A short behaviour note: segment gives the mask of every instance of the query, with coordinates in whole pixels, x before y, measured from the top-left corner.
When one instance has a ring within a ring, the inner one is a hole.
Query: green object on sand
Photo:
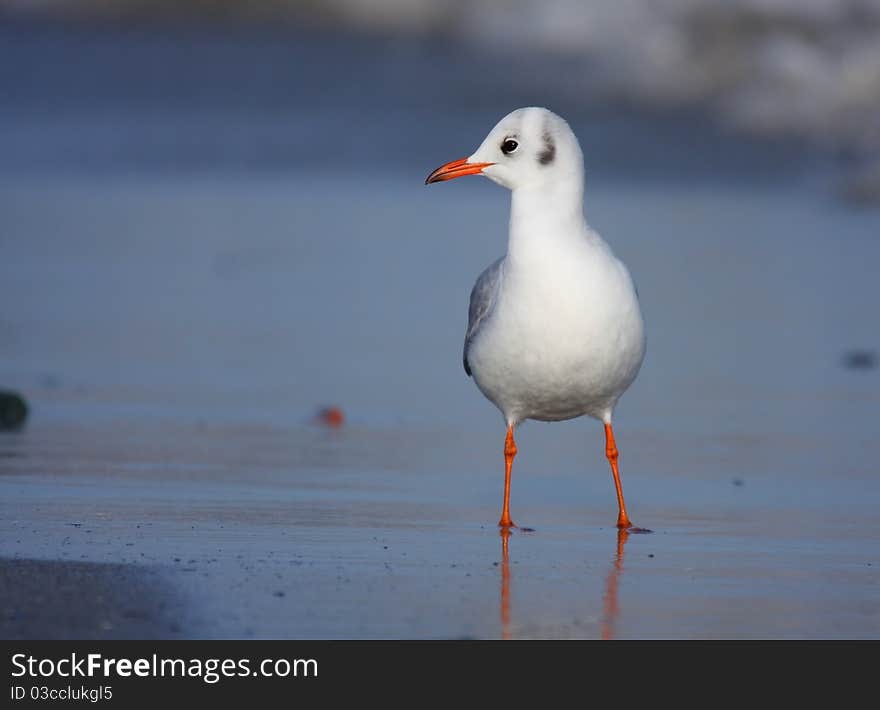
[[[5,430],[15,430],[22,427],[27,417],[28,411],[27,404],[23,398],[15,392],[0,390],[0,431]]]

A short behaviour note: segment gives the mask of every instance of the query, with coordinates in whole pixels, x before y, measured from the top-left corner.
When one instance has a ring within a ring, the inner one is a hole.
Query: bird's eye
[[[513,153],[518,147],[518,142],[512,139],[506,139],[501,146],[501,151],[506,155]]]

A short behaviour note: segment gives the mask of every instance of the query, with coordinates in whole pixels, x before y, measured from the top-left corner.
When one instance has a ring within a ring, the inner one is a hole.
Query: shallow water
[[[7,76],[6,93],[18,98],[1,119],[17,127],[15,159],[0,174],[0,385],[22,391],[32,406],[26,430],[0,434],[0,557],[59,561],[58,576],[74,562],[130,564],[158,575],[174,604],[168,635],[220,637],[875,637],[880,636],[878,370],[844,367],[848,350],[877,351],[878,214],[846,208],[826,191],[822,173],[801,170],[811,159],[776,160],[790,148],[742,143],[696,124],[686,139],[664,119],[588,112],[575,121],[588,161],[587,217],[627,263],[636,279],[648,327],[648,352],[643,371],[618,408],[616,427],[628,507],[635,522],[655,532],[618,540],[613,489],[598,422],[526,423],[519,433],[512,499],[513,518],[537,531],[511,535],[506,563],[496,527],[502,482],[503,422],[460,368],[469,287],[480,270],[504,251],[508,197],[499,187],[474,179],[425,188],[423,177],[440,162],[468,152],[509,105],[499,96],[469,113],[447,105],[431,111],[429,140],[419,140],[424,109],[400,99],[386,126],[377,107],[360,120],[395,156],[376,168],[377,146],[327,153],[339,128],[311,103],[276,113],[256,101],[259,130],[252,147],[244,136],[252,125],[215,84],[204,155],[223,154],[225,127],[238,127],[228,142],[254,160],[203,160],[175,147],[199,145],[199,117],[166,101],[150,141],[133,130],[144,106],[130,97],[119,103],[128,151],[80,164],[76,151],[98,143],[103,130],[70,131],[106,119],[104,109],[60,103],[54,119]],[[283,139],[294,110],[330,160],[290,155],[267,169],[265,147]],[[127,636],[125,615],[88,604],[69,612],[79,634]],[[6,625],[9,635],[69,635],[57,614],[50,624]],[[330,431],[312,423],[318,406],[342,406],[346,426]],[[6,620],[33,613],[27,598],[10,598]],[[381,88],[389,97],[421,96],[401,80]],[[669,145],[645,153],[654,125]],[[671,179],[660,178],[672,155],[700,153],[670,167]],[[328,92],[341,107],[358,106],[338,88]],[[28,133],[39,113],[46,136]],[[628,147],[634,125],[646,129]]]

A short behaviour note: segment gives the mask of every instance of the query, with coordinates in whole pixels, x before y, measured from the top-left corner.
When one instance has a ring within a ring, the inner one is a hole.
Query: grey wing
[[[465,338],[463,353],[463,363],[465,371],[468,376],[472,375],[468,359],[468,351],[481,325],[490,313],[494,305],[500,283],[503,258],[500,258],[484,270],[477,280],[470,294],[468,327]]]

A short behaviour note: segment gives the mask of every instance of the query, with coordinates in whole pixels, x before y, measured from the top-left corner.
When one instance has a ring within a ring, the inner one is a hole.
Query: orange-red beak
[[[426,179],[425,184],[429,184],[448,180],[467,175],[480,174],[484,168],[495,164],[490,162],[484,163],[467,163],[468,158],[462,158],[442,165],[431,173]]]

